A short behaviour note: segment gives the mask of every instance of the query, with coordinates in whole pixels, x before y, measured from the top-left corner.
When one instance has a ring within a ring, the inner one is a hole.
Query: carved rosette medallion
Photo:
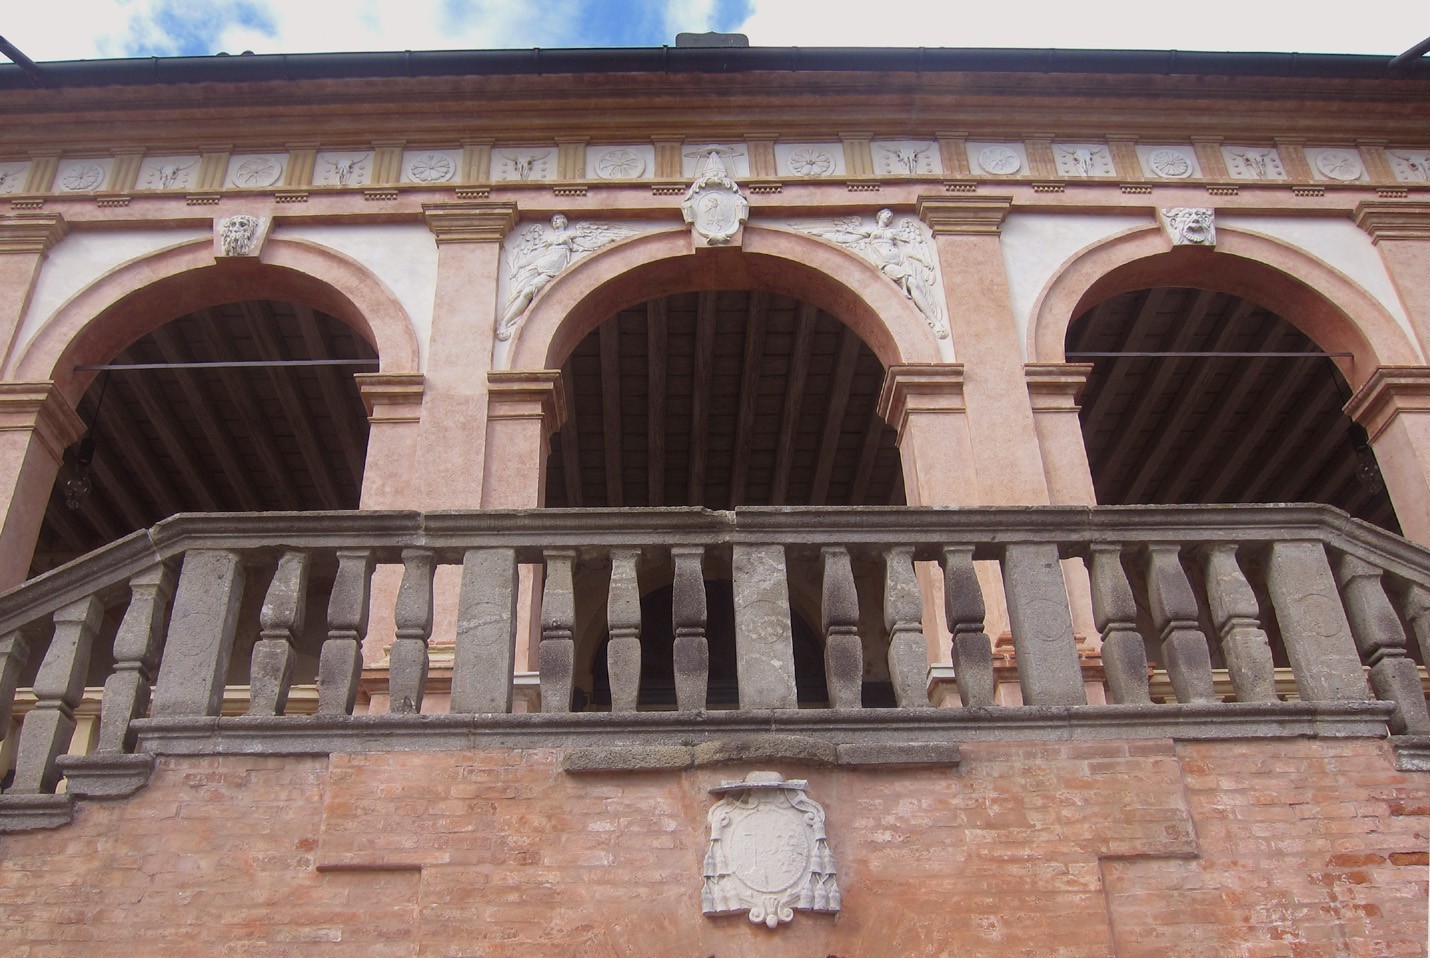
[[[978,155],[978,164],[984,172],[995,175],[1006,176],[1017,173],[1022,167],[1022,161],[1017,152],[1010,148],[998,145],[994,145],[984,148]]]
[[[712,246],[729,244],[740,231],[749,214],[749,204],[735,181],[729,176],[719,152],[712,150],[707,157],[705,169],[694,181],[688,190],[682,203],[683,219],[705,243]]]
[[[1214,219],[1214,210],[1207,208],[1168,208],[1159,211],[1161,220],[1168,236],[1174,246],[1195,246],[1214,247],[1216,243]]]
[[[1177,149],[1166,148],[1153,151],[1148,155],[1147,163],[1151,171],[1158,177],[1178,179],[1190,177],[1194,170],[1193,163],[1190,157],[1184,152]]]
[[[101,186],[105,177],[105,169],[97,163],[80,163],[65,170],[61,173],[59,181],[61,189],[70,192],[82,192],[93,191]]]
[[[740,782],[725,782],[709,791],[722,797],[708,812],[710,838],[703,870],[702,911],[710,916],[746,913],[750,921],[773,929],[792,920],[796,910],[838,914],[841,904],[833,856],[826,841],[824,809],[806,795],[807,781],[785,780],[775,771],[754,771]]]
[[[1347,150],[1326,150],[1319,153],[1315,158],[1316,169],[1327,178],[1340,181],[1354,181],[1362,178],[1364,170],[1361,160],[1355,152]]]
[[[641,155],[633,150],[624,148],[613,148],[603,153],[596,161],[596,171],[601,178],[622,180],[639,178],[645,174],[647,161]]]
[[[277,183],[283,172],[282,160],[278,157],[266,155],[256,155],[242,158],[234,165],[231,180],[234,185],[241,188],[247,187],[260,188],[271,186]]]
[[[441,153],[432,152],[417,155],[410,160],[407,171],[410,180],[420,183],[435,183],[451,181],[456,171],[456,163],[451,157]]]

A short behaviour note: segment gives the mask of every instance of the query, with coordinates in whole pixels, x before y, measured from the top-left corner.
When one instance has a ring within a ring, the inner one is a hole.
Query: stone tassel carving
[[[541,638],[538,652],[540,673],[541,712],[563,713],[571,711],[572,687],[574,668],[574,605],[573,568],[576,555],[573,550],[547,550],[546,555],[546,570],[541,609]]]
[[[707,916],[746,914],[750,921],[774,929],[793,920],[795,910],[836,914],[842,909],[834,858],[828,845],[823,808],[807,796],[807,781],[785,779],[775,771],[754,771],[742,781],[727,781],[709,791],[722,797],[708,812],[710,839],[703,865],[702,910]]]
[[[1089,571],[1095,624],[1102,636],[1102,654],[1108,687],[1115,704],[1150,704],[1147,659],[1145,643],[1135,624],[1136,608],[1134,597],[1121,561],[1122,547],[1117,544],[1093,544],[1090,550]]]
[[[922,602],[917,579],[913,569],[913,550],[909,547],[892,547],[885,551],[885,621],[889,634],[888,667],[899,708],[930,707],[927,691],[928,655],[922,627]]]
[[[1237,561],[1237,547],[1231,543],[1221,543],[1204,547],[1200,553],[1213,623],[1218,630],[1223,656],[1227,663],[1237,702],[1276,701],[1274,664],[1267,636],[1261,626],[1257,599]]]
[[[1396,709],[1390,720],[1391,731],[1398,734],[1430,735],[1430,716],[1427,712],[1426,699],[1415,663],[1406,654],[1406,636],[1401,622],[1384,589],[1381,570],[1351,555],[1340,554],[1335,563],[1335,572],[1352,632],[1362,659],[1369,666],[1371,686],[1378,699],[1396,703]]]
[[[955,546],[943,549],[943,561],[946,616],[952,633],[951,652],[960,699],[964,707],[985,707],[995,704],[996,685],[993,668],[992,643],[985,630],[985,606],[973,559],[973,547]]]
[[[114,642],[115,667],[104,685],[102,714],[96,753],[123,753],[132,750],[134,739],[129,723],[148,712],[151,684],[157,663],[165,615],[173,590],[173,577],[169,568],[161,563],[137,574],[129,582],[131,597]]]
[[[362,665],[361,647],[369,625],[370,584],[375,561],[368,550],[338,550],[337,555],[338,566],[328,603],[328,632],[320,654],[318,715],[351,715],[355,704]]]
[[[638,704],[641,667],[641,615],[637,565],[640,554],[639,549],[611,549],[611,570],[607,611],[610,638],[607,648],[608,673],[611,692],[611,711],[616,712],[635,712]]]
[[[1212,681],[1209,645],[1199,625],[1196,599],[1179,558],[1179,547],[1173,544],[1153,544],[1146,548],[1145,563],[1149,602],[1153,623],[1160,637],[1163,663],[1168,672],[1179,703],[1216,702]]]
[[[307,554],[291,551],[281,556],[260,611],[260,636],[252,652],[250,678],[251,695],[248,713],[256,715],[278,715],[283,713],[288,695],[294,656],[295,635],[301,633],[304,624],[309,563]]]
[[[670,549],[674,565],[673,597],[674,661],[677,707],[681,711],[696,711],[705,709],[708,683],[709,657],[707,633],[707,605],[703,569],[704,546],[678,547]]]
[[[825,671],[830,706],[834,708],[862,708],[863,648],[858,629],[858,598],[848,552],[844,547],[832,546],[821,549],[823,572],[822,603],[822,623],[825,636]]]
[[[93,640],[103,614],[103,608],[98,598],[91,596],[61,608],[53,614],[54,634],[32,686],[38,702],[22,724],[18,746],[14,781],[7,793],[22,794],[52,793],[61,775],[56,760],[69,744],[76,727],[73,711],[82,698]]]
[[[390,651],[389,712],[396,714],[420,713],[428,672],[428,645],[433,623],[433,579],[435,560],[433,552],[423,549],[405,549],[402,553],[404,571],[395,608],[396,637]]]

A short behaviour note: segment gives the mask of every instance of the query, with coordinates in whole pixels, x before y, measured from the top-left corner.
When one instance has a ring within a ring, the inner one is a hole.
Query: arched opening
[[[32,576],[180,511],[247,512],[357,508],[359,502],[368,431],[367,417],[352,373],[377,368],[374,349],[346,323],[301,303],[259,299],[246,299],[188,312],[148,332],[115,353],[93,377],[76,408],[89,428],[89,449],[84,442],[68,449],[49,499],[31,567]]]
[[[568,414],[549,451],[544,502],[551,507],[640,507],[692,505],[721,510],[756,505],[900,505],[905,503],[902,468],[895,433],[876,412],[885,370],[873,351],[841,318],[796,297],[757,290],[727,289],[667,294],[615,312],[577,343],[561,366]],[[648,556],[642,571],[642,707],[672,708],[670,560]],[[789,574],[797,692],[801,706],[820,706],[827,701],[818,613],[819,559],[791,556]],[[710,553],[705,566],[710,652],[709,707],[733,707],[738,699],[734,652],[733,596],[728,557]],[[611,702],[605,664],[604,612],[592,608],[578,645],[577,703],[600,709]],[[887,635],[866,634],[865,704],[893,704],[886,663]],[[590,570],[584,588],[593,606],[603,606],[604,570]],[[881,566],[857,564],[868,594],[881,595]]]

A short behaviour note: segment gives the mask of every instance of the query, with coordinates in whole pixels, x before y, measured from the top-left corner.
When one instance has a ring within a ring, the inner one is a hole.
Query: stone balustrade
[[[481,739],[607,749],[607,765],[649,764],[650,757],[619,752],[643,744],[668,749],[717,736],[784,733],[828,746],[850,761],[902,761],[910,745],[944,745],[991,735],[1136,737],[1235,734],[1393,734],[1422,748],[1430,721],[1410,639],[1430,654],[1430,551],[1321,506],[977,509],[795,508],[322,513],[176,516],[0,596],[0,729],[8,728],[18,686],[31,685],[34,697],[18,733],[13,779],[0,799],[0,829],[61,824],[73,797],[122,795],[146,782],[154,755],[267,751],[284,754],[419,747],[466,747]],[[391,616],[388,713],[355,715],[366,635],[373,616],[374,571],[384,565],[402,570]],[[730,581],[738,708],[707,710],[712,651],[707,582]],[[434,587],[442,565],[461,569],[447,712],[423,715],[436,610],[453,599]],[[1085,565],[1109,705],[1090,704],[1064,576],[1070,559]],[[524,565],[534,569],[541,714],[511,714]],[[827,709],[800,708],[794,653],[794,606],[812,604],[822,634]],[[670,637],[675,711],[640,711],[645,629]],[[582,652],[593,640],[604,641],[610,710],[573,712]],[[98,735],[91,756],[65,756],[81,695],[97,671],[105,675]],[[995,705],[994,646],[985,622],[1008,623],[1022,706]],[[930,708],[928,634],[949,645],[961,707]],[[288,710],[295,660],[316,653],[317,707]],[[885,662],[896,708],[865,708],[863,680],[875,656]],[[671,620],[655,630],[643,609],[643,583],[653,576],[671,587]],[[248,715],[220,717],[226,687],[249,685]],[[1149,662],[1164,669],[1176,702],[1153,702]],[[1278,700],[1275,668],[1288,663],[1295,678],[1295,701]],[[1233,695],[1219,695],[1213,670],[1225,668]],[[924,621],[941,603],[944,623]]]

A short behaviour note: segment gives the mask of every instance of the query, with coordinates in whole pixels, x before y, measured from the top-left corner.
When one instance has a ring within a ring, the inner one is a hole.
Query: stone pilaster
[[[1304,138],[1276,137],[1274,140],[1282,166],[1290,182],[1310,183],[1314,178],[1304,151]]]
[[[303,187],[311,185],[316,162],[317,144],[311,143],[288,143],[288,159],[283,180],[283,187]]]
[[[683,135],[652,135],[651,140],[654,146],[655,158],[654,178],[658,180],[676,180],[683,179]]]
[[[144,157],[143,151],[126,151],[114,153],[114,160],[105,189],[107,192],[120,193],[127,193],[134,188],[139,170]]]
[[[1357,225],[1371,236],[1373,243],[1378,245],[1384,240],[1415,240],[1430,241],[1430,201],[1364,201],[1357,206],[1355,215]]]
[[[1356,225],[1369,234],[1404,306],[1422,353],[1430,356],[1430,201],[1388,201],[1378,200],[1361,203],[1356,210]]]
[[[875,170],[871,146],[872,134],[866,133],[840,133],[840,139],[843,145],[847,175],[851,177],[871,177],[875,175]]]
[[[585,179],[586,149],[588,141],[587,137],[557,137],[557,167],[556,180],[570,182]]]
[[[1350,399],[1345,408],[1347,415],[1366,429],[1388,492],[1405,536],[1423,544],[1430,544],[1430,366],[1387,366],[1378,368]]]
[[[195,189],[199,192],[209,192],[222,190],[227,186],[226,175],[233,147],[227,143],[220,145],[201,145],[199,166],[195,180]]]
[[[0,382],[0,511],[4,517],[0,530],[0,589],[12,587],[25,578],[45,509],[65,449],[84,433],[85,423],[52,382]]]
[[[463,141],[463,151],[458,180],[463,183],[489,183],[491,178],[492,139],[467,139]]]
[[[401,180],[402,168],[402,159],[405,143],[400,140],[373,141],[372,173],[368,186],[396,185]]]
[[[1108,136],[1106,139],[1111,152],[1116,175],[1122,182],[1139,182],[1145,179],[1136,148],[1136,138],[1128,136]]]
[[[778,175],[774,145],[779,135],[772,133],[747,133],[744,138],[748,152],[750,179],[773,179]]]
[[[964,398],[964,368],[959,364],[893,365],[887,371],[878,405],[878,413],[896,432],[903,465],[907,498],[910,505],[973,505],[972,446],[968,428]]]
[[[1231,178],[1221,148],[1224,139],[1214,136],[1192,136],[1191,138],[1203,179],[1219,181]]]
[[[963,132],[940,132],[936,134],[945,178],[962,179],[972,176],[967,151],[967,134]]]
[[[1047,134],[1037,134],[1025,137],[1025,145],[1032,177],[1039,179],[1054,179],[1059,177],[1052,146],[1052,136]]]
[[[1078,398],[1093,370],[1092,364],[1051,363],[1024,365],[1024,371],[1051,502],[1055,504],[1095,505],[1096,499],[1080,424]]]
[[[58,152],[31,153],[31,164],[24,189],[24,193],[46,193],[52,190],[60,156]]]

